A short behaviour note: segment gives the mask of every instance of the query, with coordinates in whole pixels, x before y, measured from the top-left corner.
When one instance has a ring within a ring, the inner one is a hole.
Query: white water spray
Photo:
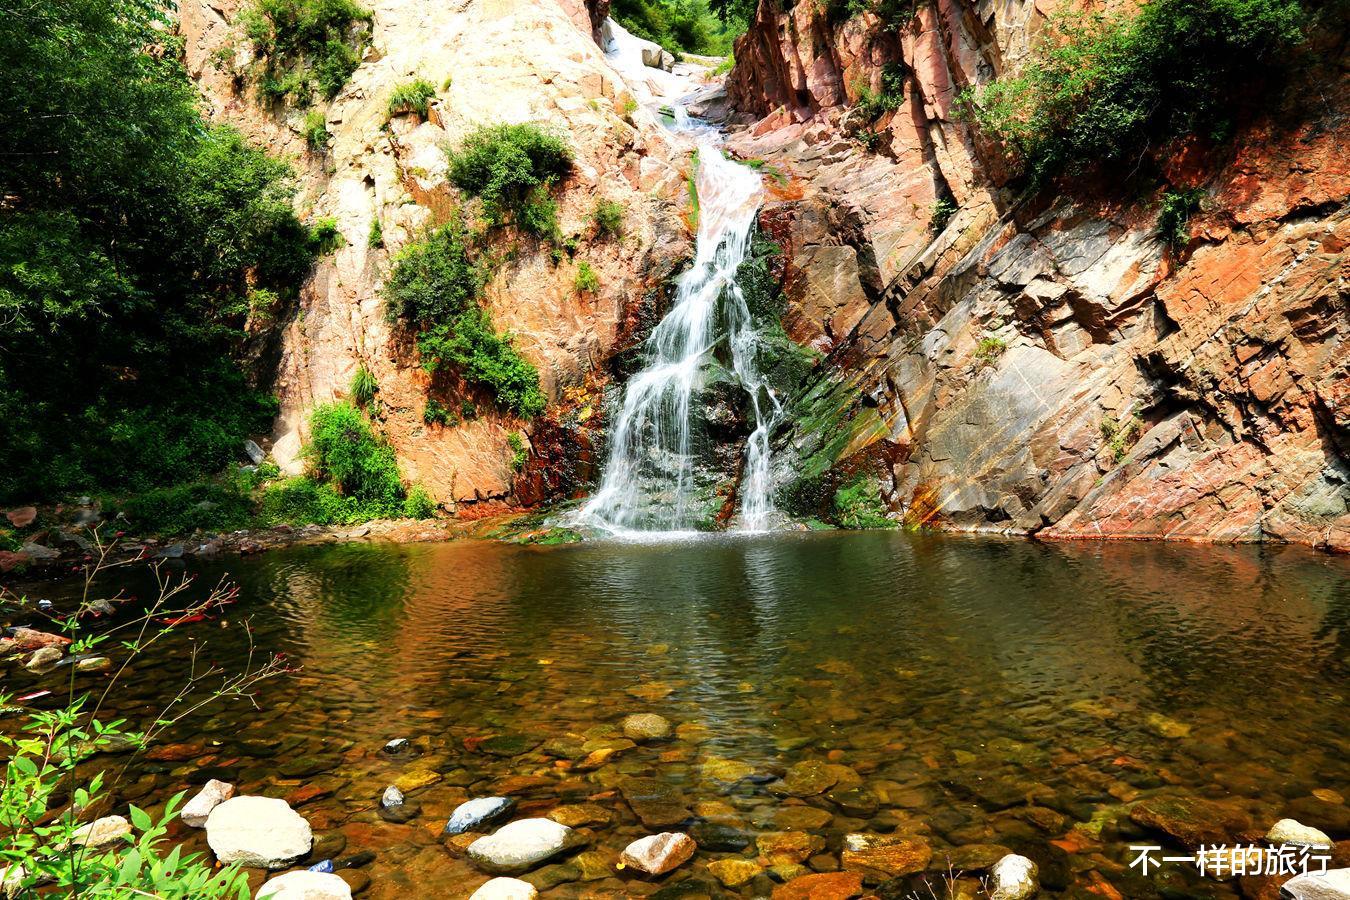
[[[762,192],[761,177],[753,170],[727,160],[713,143],[705,140],[699,148],[696,184],[699,220],[694,263],[679,279],[673,307],[646,341],[644,368],[630,379],[610,433],[610,449],[600,488],[581,511],[580,520],[611,532],[686,532],[707,517],[707,510],[696,508],[691,398],[703,385],[716,348],[726,346],[732,376],[749,397],[755,426],[747,444],[740,486],[739,528],[746,531],[766,530],[773,510],[770,492],[770,432],[782,408],[757,368],[758,333],[735,274],[747,255]],[[677,105],[675,121],[687,118]]]

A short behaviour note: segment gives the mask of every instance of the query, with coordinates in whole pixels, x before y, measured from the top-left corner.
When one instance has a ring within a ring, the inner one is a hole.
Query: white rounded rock
[[[621,855],[621,864],[651,875],[659,875],[669,872],[691,858],[697,848],[696,842],[685,834],[668,832],[642,838],[630,843]]]
[[[231,798],[235,790],[233,785],[216,779],[211,779],[202,788],[181,810],[180,819],[186,824],[195,828],[204,827],[211,811],[221,803]]]
[[[263,884],[255,896],[255,900],[351,900],[352,894],[349,886],[343,879],[334,874],[300,870],[286,873],[271,879]]]
[[[1274,845],[1285,844],[1323,848],[1330,848],[1333,844],[1331,838],[1320,830],[1303,824],[1295,820],[1286,818],[1278,821],[1272,826],[1266,836],[1266,841]]]
[[[98,819],[77,829],[71,836],[71,843],[94,850],[104,849],[122,841],[123,838],[131,833],[132,829],[127,819],[121,816],[114,815]]]
[[[1015,854],[1008,854],[1000,859],[991,869],[991,900],[1029,900],[1039,892],[1038,867],[1031,859]]]
[[[525,872],[567,848],[572,829],[545,818],[530,818],[509,823],[491,835],[478,839],[468,846],[467,853],[472,861],[489,873],[509,875]]]
[[[471,895],[470,900],[534,900],[538,893],[535,887],[529,883],[518,879],[506,877],[498,877],[490,880],[481,886]]]
[[[283,868],[311,850],[312,834],[308,822],[280,799],[251,796],[241,796],[225,800],[211,811],[206,821],[207,841],[221,864],[238,863],[243,866],[274,869]]]
[[[1350,900],[1350,868],[1331,869],[1324,873],[1316,870],[1298,875],[1281,885],[1281,897],[1288,897],[1294,900]]]

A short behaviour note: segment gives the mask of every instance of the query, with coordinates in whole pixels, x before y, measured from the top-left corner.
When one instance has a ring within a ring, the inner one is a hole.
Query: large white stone
[[[1317,829],[1303,824],[1295,820],[1286,818],[1278,821],[1272,826],[1266,836],[1266,840],[1272,844],[1287,844],[1314,847],[1331,847],[1333,843],[1329,836]]]
[[[344,880],[335,874],[301,870],[286,873],[271,879],[263,884],[255,896],[255,900],[338,900],[351,900],[352,894],[350,888]]]
[[[493,874],[516,874],[524,872],[564,850],[571,834],[571,829],[545,818],[530,818],[509,823],[491,835],[478,839],[468,847],[468,856],[480,867]]]
[[[1008,854],[1000,859],[991,870],[991,900],[1029,900],[1039,892],[1038,867],[1031,859],[1015,854]]]
[[[1329,870],[1325,873],[1309,873],[1298,875],[1281,885],[1281,896],[1296,900],[1350,900],[1350,868]]]
[[[629,844],[620,856],[623,865],[634,868],[651,875],[661,875],[674,869],[692,857],[697,847],[694,841],[683,833],[661,833],[636,840]]]
[[[238,863],[244,866],[275,869],[282,868],[309,852],[313,840],[309,823],[280,799],[251,796],[240,796],[226,800],[215,807],[209,814],[206,824],[208,844],[222,864]]]
[[[204,827],[211,812],[216,806],[232,797],[235,789],[233,785],[216,779],[211,779],[201,789],[180,811],[180,817],[185,824],[197,828]]]
[[[533,900],[538,893],[535,887],[529,883],[518,879],[506,877],[498,877],[490,880],[480,887],[471,895],[470,900]]]

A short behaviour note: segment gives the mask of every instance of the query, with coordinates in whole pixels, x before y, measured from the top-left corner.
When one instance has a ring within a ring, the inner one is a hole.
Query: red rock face
[[[727,89],[740,110],[758,117],[730,142],[735,151],[775,164],[802,189],[769,209],[786,234],[790,333],[826,353],[836,388],[801,415],[793,441],[805,460],[841,462],[879,445],[885,495],[912,522],[948,528],[1030,533],[1051,537],[1139,537],[1219,541],[1285,540],[1350,551],[1350,306],[1344,286],[1350,273],[1350,173],[1346,75],[1332,65],[1311,76],[1318,88],[1289,89],[1297,106],[1248,111],[1234,140],[1223,147],[1189,141],[1158,155],[1163,176],[1143,201],[1110,183],[1069,183],[1030,199],[1011,196],[999,158],[952,110],[957,92],[1017,66],[1045,18],[1035,4],[1011,4],[982,16],[968,0],[940,0],[893,30],[866,13],[832,27],[810,3],[780,13],[766,1],[742,41]],[[1202,186],[1206,198],[1183,251],[1168,248],[1156,231],[1157,203],[1166,186]],[[851,103],[863,84],[875,90],[886,65],[904,73],[904,102],[869,123]],[[929,228],[933,201],[945,195],[959,208],[940,234]],[[863,129],[875,133],[870,151],[857,138]]]

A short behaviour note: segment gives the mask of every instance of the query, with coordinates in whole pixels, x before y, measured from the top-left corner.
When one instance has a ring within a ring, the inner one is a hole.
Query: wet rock
[[[756,861],[743,859],[722,859],[708,864],[708,870],[724,886],[730,888],[737,888],[750,882],[762,872],[763,868]]]
[[[734,783],[748,777],[754,773],[755,769],[748,764],[736,760],[714,757],[710,757],[701,765],[701,771],[704,778],[710,780],[728,783]]]
[[[401,790],[395,785],[389,785],[384,791],[380,801],[382,806],[387,807],[401,806],[405,801],[405,796]]]
[[[1152,712],[1145,717],[1145,725],[1153,732],[1161,737],[1174,740],[1189,737],[1192,727],[1160,713]]]
[[[1325,833],[1315,828],[1306,826],[1295,820],[1286,818],[1278,821],[1271,827],[1266,836],[1266,841],[1274,845],[1285,844],[1323,848],[1330,848],[1333,843]]]
[[[481,868],[493,874],[513,875],[523,873],[567,849],[572,830],[548,819],[532,818],[515,821],[504,826],[491,835],[479,839],[468,847],[468,857]]]
[[[7,519],[14,528],[24,528],[29,526],[36,520],[37,514],[36,508],[32,506],[27,506],[8,510],[5,514]]]
[[[408,793],[425,788],[438,783],[442,780],[443,776],[438,772],[427,770],[413,770],[402,774],[395,780],[393,786],[404,793]]]
[[[359,868],[368,865],[376,859],[374,851],[364,850],[335,859],[334,865],[337,870],[352,868]]]
[[[112,666],[111,660],[106,657],[97,656],[93,657],[87,657],[76,661],[75,666],[77,672],[85,673],[94,672],[103,672],[111,670]]]
[[[453,812],[444,830],[445,835],[456,835],[477,830],[485,830],[508,818],[516,806],[516,799],[505,797],[486,797],[469,800],[459,805]]]
[[[487,739],[478,744],[478,748],[481,752],[491,755],[503,757],[514,757],[523,755],[533,750],[540,745],[541,740],[522,734],[502,734]]]
[[[750,834],[732,826],[708,822],[701,822],[693,825],[688,829],[688,834],[702,849],[713,852],[738,852],[748,846],[752,839]]]
[[[352,900],[352,890],[342,878],[334,874],[307,870],[300,870],[277,876],[264,883],[256,895],[257,900],[337,900]]]
[[[266,458],[266,454],[258,444],[250,439],[246,439],[243,444],[244,453],[254,466],[262,465]]]
[[[879,808],[879,799],[874,792],[864,787],[855,787],[844,790],[838,788],[831,790],[826,794],[826,798],[835,804],[845,813],[856,817],[867,818],[875,814]]]
[[[589,803],[559,806],[547,813],[547,818],[571,828],[585,826],[608,825],[612,819],[610,811],[600,805]]]
[[[301,864],[310,864],[320,861],[331,861],[334,869],[338,868],[337,859],[345,849],[347,844],[346,836],[340,832],[330,832],[314,836],[310,853]]]
[[[125,817],[113,815],[101,818],[78,828],[71,834],[71,844],[95,850],[100,850],[122,842],[122,839],[131,833],[131,825]]]
[[[415,754],[415,746],[406,738],[395,738],[387,742],[381,749],[381,753],[387,756],[398,758],[409,756]]]
[[[22,545],[21,551],[32,559],[42,561],[47,561],[59,559],[61,555],[60,551],[35,542],[27,542]]]
[[[660,834],[644,837],[630,843],[621,854],[621,865],[637,869],[647,874],[659,876],[675,869],[692,857],[697,848],[695,843],[687,834],[666,832]]]
[[[1350,868],[1331,869],[1325,873],[1311,872],[1298,875],[1281,885],[1281,897],[1290,900],[1350,900]]]
[[[991,900],[1029,900],[1039,892],[1038,867],[1034,862],[1026,857],[1010,853],[1001,859],[992,868],[990,878]]]
[[[855,873],[842,872],[803,875],[773,889],[772,896],[773,900],[847,900],[862,893],[862,875]]]
[[[371,882],[371,877],[366,873],[358,870],[346,869],[334,873],[347,884],[353,895],[357,895],[368,888]]]
[[[1137,824],[1160,831],[1173,837],[1189,848],[1198,849],[1201,844],[1217,844],[1232,843],[1233,838],[1249,827],[1249,820],[1240,810],[1215,802],[1192,797],[1174,795],[1150,797],[1138,803],[1130,810],[1130,818]]]
[[[991,868],[1001,859],[1013,853],[1009,848],[995,844],[967,844],[954,848],[940,849],[935,852],[928,866],[929,871],[979,872]]]
[[[59,664],[63,656],[63,651],[55,647],[45,647],[35,651],[25,663],[25,669],[32,673],[41,674],[51,671]]]
[[[33,651],[44,648],[63,648],[70,644],[70,639],[62,636],[48,633],[25,627],[17,627],[10,629],[8,637],[0,639],[0,653]]]
[[[471,895],[470,900],[532,900],[537,896],[538,892],[532,884],[518,879],[505,877],[498,877],[490,880],[481,886]]]
[[[622,722],[621,727],[626,738],[639,743],[664,740],[670,737],[672,732],[672,727],[670,722],[662,716],[654,714],[634,714],[626,717]]]
[[[827,810],[809,806],[784,806],[774,808],[754,817],[753,821],[756,825],[783,831],[805,830],[809,831],[822,829],[835,817]]]
[[[234,795],[235,788],[232,784],[211,778],[194,797],[185,804],[180,812],[180,819],[191,827],[200,828],[205,826],[210,813],[214,808]]]
[[[838,780],[838,775],[830,766],[817,760],[805,760],[790,767],[783,779],[783,787],[789,795],[799,797],[813,796],[822,793],[835,785]]]
[[[420,804],[407,802],[394,806],[386,806],[381,804],[377,811],[378,816],[385,821],[396,824],[402,824],[407,823],[421,814],[422,808]]]
[[[682,794],[670,784],[657,778],[641,777],[627,777],[618,786],[625,800],[645,826],[652,828],[678,824],[686,820],[690,814]]]
[[[560,885],[580,880],[583,874],[582,870],[577,864],[567,863],[547,865],[537,870],[521,876],[521,878],[541,892],[546,892]]]
[[[237,796],[224,801],[211,810],[206,822],[207,842],[222,864],[238,863],[246,867],[273,869],[283,868],[310,852],[313,836],[308,821],[293,811],[283,800],[256,796]]]
[[[844,871],[884,878],[893,878],[922,871],[927,867],[932,855],[931,847],[924,838],[912,836],[850,834],[845,836],[842,855],[842,863]]]
[[[771,866],[790,864],[798,864],[824,849],[825,841],[820,836],[798,832],[760,834],[756,838],[756,847],[761,857]]]
[[[304,778],[313,776],[328,770],[332,766],[331,761],[313,756],[300,756],[282,763],[278,768],[280,774],[288,778]]]

